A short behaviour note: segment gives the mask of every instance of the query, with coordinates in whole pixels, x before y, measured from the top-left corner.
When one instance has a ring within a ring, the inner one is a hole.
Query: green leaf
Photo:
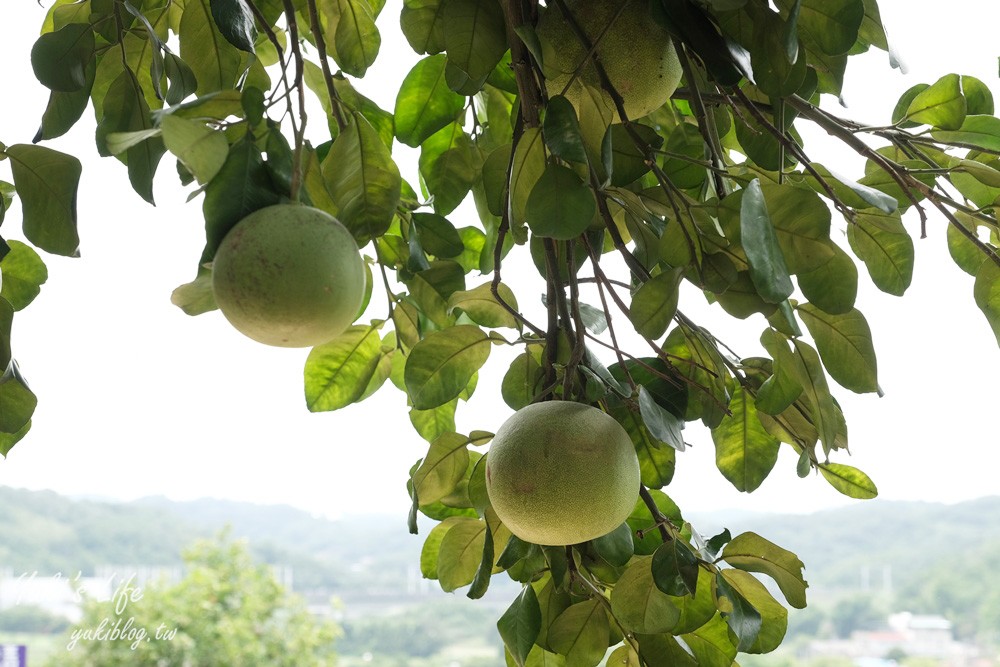
[[[417,433],[428,442],[432,442],[445,433],[455,431],[455,415],[458,403],[457,398],[440,406],[427,410],[410,409],[409,414],[410,421]]]
[[[92,26],[86,23],[69,23],[60,29],[40,36],[32,46],[30,58],[34,73],[39,82],[53,91],[66,92],[78,91],[87,85],[87,70],[91,59],[94,55],[95,41]]]
[[[553,622],[548,631],[548,642],[554,651],[566,657],[568,665],[583,667],[596,667],[607,651],[610,628],[609,620],[605,609],[597,599],[590,599],[572,605],[560,614]]]
[[[628,631],[644,634],[654,634],[670,632],[679,620],[680,612],[670,597],[664,593],[654,584],[651,566],[652,559],[648,557],[641,557],[633,560],[615,585],[611,595],[611,608],[615,618]]]
[[[253,15],[243,0],[210,0],[211,10],[216,27],[227,41],[238,49],[251,53],[255,53],[254,44],[257,34]]]
[[[761,297],[768,303],[779,303],[787,299],[793,292],[793,287],[776,234],[769,215],[765,198],[758,179],[754,179],[745,189],[742,199],[740,218],[741,244],[745,250],[750,268],[750,276]]]
[[[848,225],[848,240],[853,251],[866,265],[873,282],[881,291],[898,296],[902,296],[911,283],[914,263],[914,248],[912,239],[906,231],[898,212],[891,215],[872,213],[860,213],[856,216],[855,223]]]
[[[463,72],[474,85],[478,89],[498,64],[507,50],[506,25],[503,11],[497,0],[448,0],[444,5],[444,16],[443,33],[448,62]]]
[[[63,135],[71,129],[82,116],[90,101],[90,96],[95,77],[96,67],[94,63],[90,62],[85,70],[86,82],[79,90],[71,92],[52,91],[49,96],[49,100],[42,116],[41,124],[32,142],[36,143],[42,140],[54,139]]]
[[[452,294],[448,301],[448,310],[460,309],[474,322],[482,326],[492,328],[501,327],[518,328],[519,323],[513,315],[499,303],[492,293],[491,288],[491,283],[486,283],[467,291],[459,291]],[[517,302],[514,294],[511,289],[501,282],[498,286],[498,292],[505,303],[517,310]]]
[[[48,275],[46,266],[35,250],[28,245],[16,240],[7,241],[10,250],[0,260],[0,270],[2,274],[0,297],[6,300],[15,311],[23,310],[40,292],[41,285],[46,282]]]
[[[412,475],[413,483],[420,505],[428,505],[440,500],[453,492],[468,470],[470,458],[468,449],[469,439],[465,436],[452,432],[443,434],[432,442],[427,454],[420,466]]]
[[[479,151],[457,121],[447,126],[423,142],[418,165],[428,191],[433,195],[434,212],[446,216],[458,207],[478,180],[482,166]]]
[[[530,352],[525,352],[513,360],[501,383],[501,394],[504,401],[511,409],[516,410],[531,404],[540,391],[544,380],[544,372],[540,363],[536,356]]]
[[[451,91],[447,86],[444,75],[447,59],[443,54],[422,59],[413,67],[403,80],[396,98],[394,114],[395,122],[395,136],[403,143],[416,148],[425,140],[457,119],[465,107],[465,98]]]
[[[753,654],[767,653],[777,648],[784,638],[787,628],[787,609],[777,602],[760,581],[746,571],[727,569],[720,572],[720,578],[725,580],[731,591],[734,591],[745,600],[760,617],[760,628],[753,642],[745,648],[742,644],[743,636],[738,634],[741,640],[740,650]]]
[[[417,272],[406,283],[410,290],[410,295],[426,317],[440,328],[445,328],[453,324],[455,318],[448,313],[447,301],[454,292],[465,290],[465,276],[463,268],[456,262],[449,260],[432,261],[430,268]]]
[[[443,536],[437,558],[437,577],[443,590],[449,592],[471,583],[474,579],[479,566],[485,542],[487,529],[485,521],[479,520],[469,517],[462,517]]]
[[[325,32],[326,42],[330,47],[332,57],[343,71],[355,77],[363,77],[378,55],[381,43],[381,38],[375,22],[375,16],[371,6],[367,0],[335,0],[319,4],[326,21]]]
[[[524,667],[537,638],[542,624],[542,616],[539,602],[534,589],[531,585],[526,585],[518,596],[497,622],[498,629],[505,646],[520,667]]]
[[[857,499],[872,499],[878,496],[877,488],[874,483],[865,473],[858,469],[844,464],[832,463],[820,463],[818,467],[823,477],[838,491],[846,496]]]
[[[432,54],[440,53],[445,50],[443,10],[446,2],[442,0],[404,0],[403,6],[400,17],[400,23],[403,34],[414,51],[419,54],[427,53]]]
[[[494,564],[494,541],[493,532],[487,522],[484,544],[480,564],[467,595],[470,599],[481,599],[485,594],[488,588]]]
[[[636,145],[625,126],[620,124],[613,124],[608,129],[602,144],[602,159],[605,164],[611,163],[611,184],[617,186],[626,186],[637,180],[651,170],[643,152]],[[665,141],[654,128],[636,123],[632,129],[641,139],[643,143],[654,149],[660,149]],[[685,146],[671,146],[671,152],[684,151]],[[703,153],[703,145],[698,145],[694,148],[699,151],[699,158]],[[669,159],[665,164],[670,165]]]
[[[375,373],[382,355],[380,338],[377,327],[355,325],[333,340],[313,348],[307,358],[304,371],[306,405],[311,412],[333,411],[354,403],[361,397]]]
[[[986,317],[999,343],[1000,343],[1000,268],[991,258],[983,261],[977,272],[974,287],[974,297],[977,305]]]
[[[412,214],[412,220],[417,229],[422,247],[431,255],[441,258],[453,258],[461,255],[465,248],[460,234],[446,218],[432,213],[418,212]]]
[[[232,145],[224,165],[206,187],[203,207],[207,239],[201,262],[211,262],[219,245],[227,233],[241,220],[252,212],[279,202],[279,195],[275,190],[263,161],[261,151],[248,134]]]
[[[204,265],[199,267],[196,278],[192,281],[175,288],[171,295],[171,303],[180,308],[186,315],[194,316],[218,309],[215,299],[212,284],[212,270]]]
[[[691,548],[677,539],[672,539],[659,546],[653,556],[651,564],[652,576],[656,586],[659,590],[671,596],[678,597],[693,595],[697,592],[697,586],[699,571],[699,560]]]
[[[632,557],[634,552],[634,543],[631,528],[627,523],[622,523],[618,528],[600,537],[591,540],[591,544],[597,555],[609,564],[616,567],[624,567]]]
[[[640,384],[638,400],[639,408],[643,423],[654,438],[678,451],[684,451],[685,445],[681,431],[684,427],[684,420],[660,405],[650,391],[644,386]]]
[[[545,142],[552,154],[564,160],[586,164],[588,159],[575,109],[570,101],[561,95],[549,97],[542,128]]]
[[[216,26],[211,14],[211,0],[187,0],[183,8],[178,33],[180,44],[180,57],[187,65],[197,84],[196,92],[200,96],[212,92],[232,89],[241,71],[242,57],[239,50],[225,38]]]
[[[802,576],[803,563],[795,554],[752,532],[747,532],[739,535],[727,544],[721,554],[721,558],[733,567],[750,572],[755,572],[765,574],[775,580],[789,604],[798,609],[806,608],[806,589],[808,585]]]
[[[491,345],[489,337],[478,327],[467,325],[460,325],[432,333],[414,346],[407,360],[404,377],[406,388],[414,407],[421,409],[429,409],[450,401],[461,393],[489,356]]]
[[[348,126],[336,139],[321,164],[321,170],[331,196],[338,207],[338,219],[349,229],[362,248],[371,239],[382,235],[388,230],[401,195],[402,179],[390,152],[368,120],[356,111],[351,116]]]
[[[198,88],[198,81],[192,69],[178,56],[169,52],[163,53],[164,61],[164,69],[169,84],[164,100],[168,105],[177,105],[189,96],[195,94]]]
[[[722,663],[698,662],[685,647],[682,647],[676,638],[669,634],[656,634],[652,635],[638,635],[639,650],[642,661],[638,667],[697,667],[701,665],[705,667],[724,667]],[[633,667],[633,663],[624,663],[623,667]],[[730,660],[729,667],[731,667],[732,661]]]
[[[809,43],[815,45],[822,54],[833,56],[847,54],[855,44],[865,15],[864,0],[802,0],[797,23],[799,35]],[[779,0],[778,6],[787,11],[791,8],[794,0]]]
[[[640,481],[647,487],[658,489],[669,484],[674,474],[676,459],[676,450],[661,443],[652,436],[638,411],[623,405],[612,409],[609,413],[624,427],[635,447],[640,467]]]
[[[958,74],[947,74],[928,88],[921,91],[914,97],[906,111],[905,119],[920,124],[925,124],[941,130],[958,130],[962,127],[967,111],[966,99],[962,93],[961,78]]]
[[[37,404],[37,398],[28,386],[21,374],[16,361],[12,359],[8,363],[4,372],[0,377],[0,404],[3,408],[0,412],[0,433],[7,434],[18,434],[29,422]]]
[[[50,253],[67,256],[79,256],[79,239],[77,228],[76,198],[82,167],[77,158],[42,146],[18,144],[1,149],[0,153],[10,158],[15,187],[22,204],[24,235],[36,246]]]
[[[941,129],[931,131],[931,137],[936,141],[948,144],[961,144],[975,147],[991,151],[1000,151],[1000,118],[988,115],[966,116],[960,127],[952,131]]]
[[[531,232],[539,236],[559,240],[572,240],[587,230],[596,212],[596,202],[593,191],[572,169],[559,164],[552,163],[547,166],[533,187],[525,205],[525,217]]]
[[[210,128],[203,123],[186,119],[172,115],[166,115],[161,120],[160,126],[165,147],[179,159],[201,184],[207,184],[220,171],[228,156],[229,146],[224,133]]]
[[[6,457],[10,451],[19,441],[25,437],[30,430],[32,422],[29,420],[18,432],[11,434],[0,432],[0,455]]]
[[[654,340],[663,336],[672,321],[677,309],[679,296],[679,286],[685,271],[685,267],[677,267],[657,274],[641,285],[634,295],[629,310],[629,317],[637,332],[648,339]]]
[[[855,309],[839,315],[831,315],[810,304],[800,304],[797,309],[814,340],[824,364],[831,376],[842,386],[857,393],[878,392],[877,363],[870,328],[862,313]]]
[[[729,627],[720,615],[716,615],[707,623],[687,634],[682,635],[683,640],[697,660],[698,667],[732,667],[738,649],[731,640]]]
[[[716,463],[719,470],[739,491],[748,493],[756,490],[770,473],[777,461],[780,442],[765,430],[758,417],[754,398],[740,385],[735,391],[729,405],[730,415],[725,416],[719,426],[711,431],[716,450]]]
[[[811,271],[799,273],[796,277],[798,285],[804,296],[815,306],[826,312],[834,315],[843,314],[853,309],[858,289],[858,270],[853,260],[838,246],[831,244],[835,254],[828,262]]]
[[[513,228],[526,222],[526,211],[529,197],[534,190],[536,184],[547,168],[545,146],[540,128],[526,128],[520,138],[515,148],[510,176],[509,192],[510,200],[510,223]]]
[[[722,610],[727,624],[737,639],[736,647],[738,651],[748,652],[760,636],[763,625],[763,620],[760,612],[746,598],[740,589],[732,585],[723,570],[719,572],[716,578],[717,588],[720,599],[720,607],[723,607],[722,600],[723,596],[728,603]]]
[[[425,539],[420,556],[420,567],[421,573],[424,578],[436,580],[437,576],[438,559],[441,543],[446,533],[455,525],[464,520],[464,517],[450,517],[433,527]],[[415,531],[410,531],[415,535]]]

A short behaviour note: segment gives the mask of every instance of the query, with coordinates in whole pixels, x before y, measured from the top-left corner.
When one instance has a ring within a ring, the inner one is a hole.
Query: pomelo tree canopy
[[[511,665],[595,665],[612,649],[612,664],[729,666],[740,652],[765,653],[782,643],[789,607],[805,607],[807,585],[797,556],[757,534],[702,536],[666,493],[688,424],[711,431],[720,473],[740,491],[753,492],[772,471],[782,446],[795,450],[800,477],[814,472],[847,497],[872,498],[877,488],[867,474],[845,463],[848,424],[836,392],[879,393],[876,347],[866,317],[855,305],[860,279],[901,297],[912,282],[915,243],[901,216],[910,210],[920,226],[947,225],[947,244],[957,266],[976,278],[971,297],[1000,337],[1000,229],[994,205],[1000,195],[1000,124],[988,86],[959,72],[913,87],[897,101],[885,126],[862,126],[819,105],[841,93],[848,57],[874,48],[891,52],[875,0],[404,0],[402,5],[376,0],[55,0],[30,55],[34,74],[51,93],[33,141],[0,145],[0,219],[29,241],[0,241],[0,451],[5,455],[28,434],[36,401],[10,346],[12,324],[47,279],[42,253],[73,256],[78,248],[76,195],[83,164],[56,141],[89,112],[97,119],[97,151],[122,162],[122,183],[152,203],[154,178],[178,178],[200,203],[206,242],[202,255],[176,258],[191,267],[192,281],[175,289],[172,302],[192,316],[216,310],[211,284],[212,259],[226,234],[247,214],[293,200],[332,214],[345,225],[367,259],[367,310],[344,334],[311,349],[303,373],[308,410],[338,411],[381,390],[405,393],[416,433],[429,447],[410,472],[411,530],[419,512],[438,522],[426,537],[420,570],[445,588],[480,598],[494,576],[509,576],[524,586],[497,624]],[[479,372],[495,347],[517,349],[499,390],[512,411],[543,400],[570,400],[598,407],[621,424],[633,442],[642,479],[629,520],[606,536],[568,547],[544,547],[519,540],[497,519],[485,490],[486,430],[457,433],[455,410],[475,392]],[[363,93],[383,83],[365,76],[382,49],[378,22],[396,13],[413,54],[392,109],[382,109]],[[819,128],[865,161],[863,174],[840,175],[801,140],[806,126]],[[743,356],[712,333],[738,320],[760,329],[761,356]],[[714,304],[714,322],[688,317],[682,297],[700,292]],[[397,166],[402,146],[418,149],[418,181],[406,182]],[[584,54],[576,73],[546,61],[563,52]],[[538,269],[533,287],[525,289],[521,267]],[[662,87],[662,99],[648,99],[664,77],[681,78]],[[774,580],[776,596],[751,573]]]

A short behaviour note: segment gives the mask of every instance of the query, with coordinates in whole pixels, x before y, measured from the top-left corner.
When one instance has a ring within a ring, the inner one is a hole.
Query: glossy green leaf
[[[249,8],[243,0],[211,0],[211,11],[216,27],[226,40],[238,49],[251,53],[255,53],[254,44],[257,34],[253,16]]]
[[[848,225],[848,240],[853,251],[865,263],[872,280],[881,291],[901,297],[911,283],[914,263],[914,248],[912,239],[906,231],[898,213],[887,215],[872,213],[859,213],[856,217],[855,224]]]
[[[452,258],[461,254],[465,248],[460,234],[447,219],[436,214],[423,212],[415,212],[411,216],[419,234],[422,247],[431,255],[441,258]]]
[[[539,634],[542,622],[542,614],[534,588],[528,584],[496,623],[505,646],[519,667],[524,667]]]
[[[947,74],[915,96],[907,109],[904,118],[917,124],[925,124],[943,130],[957,130],[961,128],[966,117],[967,106],[961,85],[961,77],[956,74]]]
[[[786,22],[773,12],[759,12],[755,21],[751,54],[751,62],[757,87],[765,94],[773,98],[785,97],[794,94],[802,87],[807,71],[807,59],[804,53],[799,57],[799,44],[797,26],[797,17],[802,4],[800,0],[794,7]],[[776,39],[776,35],[784,33],[783,39]]]
[[[737,650],[748,653],[757,641],[763,626],[763,620],[760,611],[746,598],[741,589],[733,585],[725,575],[726,571],[722,569],[716,577],[716,582],[721,610],[729,628],[735,636]]]
[[[0,432],[0,455],[6,458],[11,449],[21,440],[25,437],[30,430],[32,423],[30,418],[21,429],[15,433],[11,434]]]
[[[740,649],[751,654],[758,654],[771,652],[779,646],[784,638],[787,628],[787,609],[777,602],[760,581],[746,571],[727,569],[720,573],[731,591],[736,591],[760,616],[760,627],[753,642],[749,646],[743,647],[743,636],[737,633],[741,641]]]
[[[570,101],[561,95],[550,97],[546,110],[542,128],[545,142],[552,154],[566,161],[586,164],[588,159],[575,109]]]
[[[517,410],[530,404],[541,390],[544,382],[544,372],[538,359],[530,352],[525,352],[515,358],[512,362],[501,383],[501,394],[505,403],[513,410]]]
[[[41,285],[46,282],[48,275],[47,269],[43,261],[31,246],[15,240],[6,241],[10,250],[0,260],[0,271],[2,275],[0,282],[0,297],[6,300],[15,311],[23,310],[40,293]]]
[[[410,353],[406,363],[404,379],[407,391],[414,406],[419,409],[429,409],[450,401],[461,393],[475,374],[488,358],[491,347],[490,339],[477,326],[459,325],[429,335],[414,346]]]
[[[792,293],[794,288],[769,214],[766,201],[758,179],[754,179],[745,189],[742,199],[740,215],[741,244],[746,253],[750,268],[750,276],[761,297],[769,303],[779,303],[787,299]]]
[[[797,23],[799,35],[823,53],[832,56],[845,54],[855,45],[865,13],[864,2],[860,0],[802,0]],[[793,0],[779,0],[778,6],[787,10],[793,5]]]
[[[321,165],[322,172],[331,196],[339,209],[337,217],[350,231],[361,246],[384,233],[389,227],[401,194],[402,179],[390,152],[368,120],[359,113],[353,113],[348,127],[337,137]]]
[[[437,559],[437,577],[443,591],[450,592],[472,583],[478,570],[486,537],[486,522],[469,517],[463,517],[457,522],[443,535]]]
[[[50,253],[67,256],[78,256],[79,240],[77,229],[77,193],[82,166],[78,158],[41,146],[17,144],[2,149],[1,153],[10,159],[15,187],[22,206],[24,234],[34,245]]]
[[[611,597],[611,606],[615,619],[628,631],[644,634],[654,634],[670,632],[679,620],[680,612],[669,596],[664,593],[655,585],[651,568],[652,559],[648,557],[641,557],[633,560],[615,585]]]
[[[789,604],[798,609],[806,608],[806,589],[808,585],[803,577],[802,571],[804,564],[795,554],[752,532],[747,532],[739,535],[729,542],[721,553],[721,558],[733,567],[750,572],[762,573],[772,578],[778,585]]]
[[[591,540],[591,545],[595,553],[602,559],[614,567],[624,567],[634,555],[634,543],[631,529],[627,523],[622,523],[618,528],[602,536]]]
[[[753,398],[741,385],[735,391],[729,404],[730,415],[725,416],[719,426],[711,430],[716,450],[716,463],[719,470],[733,485],[737,490],[748,493],[756,490],[770,473],[777,461],[780,442],[765,430],[757,415],[757,410]]]
[[[443,54],[422,59],[413,67],[404,79],[397,95],[394,112],[396,137],[405,144],[416,147],[433,134],[455,121],[465,107],[465,98],[451,91],[446,85],[444,73],[447,60]]]
[[[203,206],[207,241],[202,257],[202,263],[212,260],[219,245],[227,233],[241,220],[254,211],[279,202],[279,195],[274,189],[260,150],[250,136],[245,136],[231,146],[225,163],[206,188]]]
[[[877,488],[872,480],[862,471],[854,467],[843,464],[833,463],[820,463],[818,467],[823,477],[838,491],[848,497],[858,499],[872,499],[878,496]]]
[[[796,278],[799,287],[805,297],[815,306],[827,313],[836,315],[848,312],[854,307],[858,289],[858,270],[853,260],[839,246],[831,245],[835,254],[828,262],[811,271],[799,273]]]
[[[467,291],[459,291],[452,294],[448,301],[449,310],[460,309],[474,322],[482,326],[492,328],[501,327],[518,328],[518,321],[508,310],[504,308],[492,294],[491,283],[485,283]],[[517,311],[517,303],[516,298],[512,290],[501,282],[498,286],[498,293],[505,303]]]
[[[663,443],[679,451],[684,451],[686,446],[682,434],[684,423],[683,419],[677,416],[659,404],[651,392],[644,386],[640,385],[638,399],[639,408],[643,423],[656,441]]]
[[[609,620],[605,609],[597,599],[590,599],[572,605],[560,614],[553,622],[548,632],[548,642],[554,651],[566,657],[567,664],[582,667],[596,667],[607,651],[610,628]]]
[[[325,39],[330,48],[330,53],[343,71],[355,77],[363,77],[378,55],[381,44],[381,37],[375,22],[375,15],[368,0],[334,0],[319,5],[325,19]]]
[[[179,159],[201,184],[208,183],[220,171],[228,156],[229,146],[224,133],[214,130],[199,122],[185,119],[174,115],[166,115],[161,120],[160,126],[164,144],[169,151]]]
[[[211,0],[189,0],[185,3],[179,26],[180,57],[188,66],[197,84],[196,92],[200,96],[211,92],[227,90],[232,88],[241,72],[242,57],[240,51],[224,37],[216,26],[211,14]]]
[[[410,409],[409,414],[410,421],[417,433],[428,442],[432,442],[445,433],[455,431],[455,418],[458,402],[457,398],[438,407],[426,410]]]
[[[652,168],[647,163],[643,150],[637,147],[633,138],[623,125],[615,123],[609,127],[602,143],[602,159],[605,164],[611,163],[611,184],[617,186],[626,186],[640,178]],[[654,128],[636,123],[632,129],[649,148],[660,149],[665,141]],[[671,146],[671,151],[676,151],[678,146]]]
[[[696,667],[700,664],[678,641],[674,636],[667,634],[657,634],[653,635],[637,635],[641,660],[640,667]],[[722,667],[721,663],[717,665],[707,662],[712,667]],[[631,663],[626,663],[628,667],[632,667]]]
[[[1000,343],[1000,268],[993,260],[985,260],[981,265],[977,273],[974,288],[974,297],[977,305],[986,317],[999,343]]]
[[[558,240],[572,240],[584,232],[589,226],[596,212],[596,201],[593,192],[572,169],[553,162],[547,166],[533,187],[525,205],[525,215],[527,223],[533,234]]]
[[[494,564],[494,536],[489,524],[487,523],[484,539],[484,544],[480,563],[467,595],[471,599],[481,599],[485,594],[489,585]]]
[[[446,533],[459,522],[463,521],[465,517],[449,517],[434,526],[425,539],[421,549],[420,566],[421,573],[424,578],[435,580],[438,578],[437,571],[438,559],[441,543]]]
[[[370,326],[355,325],[333,340],[313,348],[307,358],[304,371],[306,405],[311,412],[330,411],[340,409],[357,401],[364,392],[375,372],[381,358],[381,341],[377,328]]]
[[[678,539],[672,539],[659,546],[653,556],[651,563],[651,571],[653,580],[658,589],[668,595],[678,597],[696,594],[700,567],[698,558],[691,548]]]
[[[39,82],[53,91],[66,92],[78,91],[86,86],[88,65],[94,54],[95,42],[93,28],[87,23],[70,23],[58,30],[41,35],[34,44],[31,50],[31,63],[35,76]]]
[[[427,505],[438,501],[452,493],[467,471],[469,466],[468,437],[452,432],[446,432],[433,441],[422,463],[412,476],[413,483],[420,505]]]
[[[842,386],[857,393],[878,391],[877,362],[870,328],[862,313],[855,309],[839,315],[831,315],[808,303],[797,306],[797,310],[816,343],[819,353],[828,372]]]
[[[43,113],[40,126],[32,142],[52,139],[62,136],[71,129],[82,116],[89,104],[91,91],[96,71],[96,65],[91,61],[85,71],[86,82],[79,90],[68,92],[52,91],[49,96],[49,100]]]
[[[609,413],[620,423],[629,435],[635,447],[640,467],[640,480],[647,487],[658,489],[669,484],[673,477],[676,461],[676,450],[661,443],[650,433],[639,411],[625,406],[613,408]]]
[[[934,140],[948,144],[959,144],[991,151],[1000,151],[1000,118],[987,115],[978,115],[974,116],[967,116],[959,128],[953,130],[943,129],[933,130],[930,135]]]
[[[0,433],[9,434],[17,434],[28,424],[37,405],[37,398],[28,386],[21,373],[15,360],[10,360],[4,372],[0,377],[0,404],[3,408],[0,412]]]
[[[673,269],[662,271],[645,282],[634,294],[629,310],[629,318],[635,327],[636,331],[648,339],[655,340],[663,336],[672,321],[677,309],[679,296],[679,287],[684,274],[684,267],[678,267]]]
[[[444,3],[443,32],[448,61],[460,70],[478,89],[492,72],[507,50],[506,25],[502,8],[497,0],[449,0]]]
[[[198,81],[192,69],[178,56],[169,52],[163,53],[165,74],[169,83],[164,100],[168,105],[175,105],[180,103],[189,96],[195,94],[198,88]]]

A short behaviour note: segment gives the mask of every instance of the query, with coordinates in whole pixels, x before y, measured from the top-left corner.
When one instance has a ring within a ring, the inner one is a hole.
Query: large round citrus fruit
[[[255,211],[241,221],[225,236],[214,258],[212,280],[215,299],[221,311],[235,328],[256,341],[280,347],[307,347],[327,342],[342,333],[355,319],[365,291],[365,279],[363,263],[353,237],[339,221],[321,210],[297,204],[279,204]]]
[[[638,118],[646,115],[663,105],[674,92],[683,74],[670,35],[650,14],[648,0],[566,0],[567,7],[592,44],[597,44],[596,51],[612,85],[622,96],[626,112],[630,118]],[[563,94],[563,90],[572,80],[576,82],[564,94],[579,109],[585,95],[592,94],[586,87],[598,91],[602,90],[600,77],[591,61],[572,79],[588,54],[588,50],[558,7],[550,6],[541,14],[537,27],[537,33],[542,49],[542,66],[549,95]],[[604,104],[613,109],[610,95],[604,92]]]
[[[489,499],[497,515],[512,532],[523,540],[542,545],[563,545],[576,544],[605,535],[621,525],[634,509],[640,485],[639,463],[629,435],[614,419],[597,408],[569,401],[550,401],[530,405],[516,412],[497,431],[486,460],[486,483]]]

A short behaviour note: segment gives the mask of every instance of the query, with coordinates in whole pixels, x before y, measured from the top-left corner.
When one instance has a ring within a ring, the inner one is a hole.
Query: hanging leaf
[[[679,620],[680,612],[670,597],[661,591],[654,583],[651,567],[652,558],[642,557],[633,560],[615,585],[611,597],[611,607],[615,618],[627,630],[642,634],[653,634],[670,632]]]
[[[878,392],[877,364],[871,332],[866,320],[860,311],[853,309],[841,315],[830,315],[809,304],[800,304],[797,309],[814,340],[825,367],[833,378],[842,386],[857,393]]]
[[[658,441],[668,445],[678,451],[682,451],[686,448],[681,431],[684,427],[684,421],[667,409],[661,407],[652,394],[645,386],[639,384],[639,393],[638,400],[640,413],[643,422],[651,435]]]
[[[677,309],[679,296],[679,287],[685,271],[685,267],[679,267],[663,271],[648,280],[636,291],[629,309],[629,317],[638,333],[651,340],[656,340],[663,336],[672,321]]]
[[[759,419],[753,397],[740,385],[735,391],[729,404],[730,415],[725,416],[719,426],[712,430],[712,436],[716,449],[716,463],[718,468],[737,490],[748,493],[756,490],[770,473],[777,461],[780,444],[779,440],[766,431]]]
[[[210,0],[211,10],[216,27],[226,40],[238,49],[251,53],[255,53],[254,44],[257,33],[252,13],[243,0]]]
[[[556,653],[566,656],[567,664],[583,667],[596,667],[607,651],[610,628],[609,620],[605,609],[597,599],[590,599],[570,606],[554,620],[548,632],[548,643]]]
[[[40,36],[31,49],[31,63],[35,76],[39,82],[53,91],[66,92],[78,91],[87,85],[87,71],[90,60],[94,56],[95,42],[93,28],[87,23],[70,23],[60,29]]]
[[[760,617],[760,627],[754,640],[749,646],[744,647],[742,644],[744,637],[737,633],[741,641],[740,649],[751,654],[760,654],[772,651],[780,645],[787,630],[787,609],[777,602],[760,581],[747,572],[734,569],[725,569],[720,572],[720,578],[725,580],[730,590],[743,598]]]
[[[460,309],[474,322],[482,326],[492,328],[501,327],[518,328],[519,324],[516,318],[505,308],[498,301],[492,294],[491,283],[485,283],[469,291],[459,291],[452,294],[448,302],[449,310]],[[517,311],[517,301],[511,289],[501,282],[498,286],[498,293],[505,303]]]
[[[452,123],[462,112],[465,106],[465,98],[455,93],[448,88],[444,77],[446,58],[443,54],[422,59],[411,69],[404,79],[397,94],[394,113],[395,123],[395,136],[403,143],[416,148],[433,134]]]
[[[46,282],[48,275],[46,266],[35,250],[28,245],[15,240],[7,241],[9,251],[0,260],[0,269],[2,276],[0,283],[0,297],[6,300],[15,311],[21,310],[31,303],[40,292],[42,284]]]
[[[442,0],[404,0],[403,6],[400,16],[400,23],[402,31],[412,49],[419,54],[436,54],[445,50],[443,9],[446,2]]]
[[[795,554],[778,546],[753,532],[747,532],[739,535],[729,542],[723,550],[720,557],[730,565],[746,571],[765,574],[775,580],[789,604],[798,609],[806,608],[806,589],[808,585],[802,575],[803,563]]]
[[[434,503],[451,494],[467,472],[470,458],[468,449],[469,439],[465,436],[452,432],[443,434],[432,442],[427,454],[419,467],[412,475],[412,480],[420,505],[428,505]]]
[[[462,517],[460,521],[456,522],[443,536],[437,558],[437,577],[442,589],[448,593],[464,586],[471,584],[478,569],[486,537],[486,522],[469,517]]]
[[[737,641],[736,647],[738,651],[748,652],[757,640],[763,626],[763,621],[760,611],[743,595],[741,590],[731,584],[729,579],[724,576],[725,571],[720,571],[716,578],[717,589],[720,599],[720,605],[727,624],[734,634]],[[721,599],[725,597],[725,604]]]
[[[180,44],[180,57],[187,65],[197,84],[197,91],[198,96],[217,91],[232,89],[241,71],[242,57],[239,50],[225,38],[216,26],[211,14],[211,0],[188,0],[184,6],[178,32]]]
[[[958,74],[947,74],[932,85],[918,93],[911,102],[905,113],[904,118],[918,124],[925,124],[941,130],[958,130],[962,127],[967,111],[966,99],[962,93],[961,78]]]
[[[560,240],[572,240],[584,232],[589,226],[596,212],[596,201],[593,192],[572,169],[553,163],[546,166],[543,172],[533,187],[525,205],[525,218],[532,233],[542,237]]]
[[[428,190],[433,196],[434,211],[440,215],[447,215],[458,207],[478,180],[482,168],[481,157],[476,146],[464,131],[460,123],[455,122],[434,134],[422,143],[418,166]]]
[[[362,395],[376,371],[382,355],[380,338],[377,327],[355,325],[333,340],[313,348],[307,357],[304,372],[306,405],[311,412],[338,410],[357,401]]]
[[[509,187],[511,224],[512,228],[527,221],[525,214],[529,197],[534,190],[536,184],[547,169],[545,146],[542,133],[540,128],[526,128],[515,147],[511,170]]]
[[[557,95],[550,98],[546,110],[542,129],[546,145],[552,154],[566,161],[586,164],[588,159],[575,109],[570,101],[563,96]]]
[[[449,0],[444,3],[443,25],[442,29],[448,61],[469,78],[474,88],[478,89],[494,69],[508,49],[505,17],[500,4],[495,0]]]
[[[843,464],[833,463],[821,463],[818,467],[823,477],[838,491],[846,496],[857,499],[871,499],[877,497],[878,493],[875,485],[865,473],[854,467]]]
[[[538,637],[542,622],[542,616],[538,599],[532,586],[528,584],[496,623],[502,639],[507,650],[514,658],[519,667],[525,667],[528,656]]]
[[[769,303],[779,303],[787,299],[794,291],[785,262],[769,215],[765,198],[758,179],[754,179],[745,189],[742,201],[740,216],[741,244],[745,250],[750,267],[750,275],[761,297]]]
[[[160,127],[166,149],[176,156],[201,184],[207,184],[220,170],[228,157],[229,145],[224,133],[214,130],[199,122],[185,119],[174,115],[166,115],[161,119]]]
[[[491,346],[490,338],[477,326],[459,325],[429,335],[414,346],[407,359],[404,378],[407,391],[414,406],[419,409],[429,409],[450,401],[461,393],[488,358]]]
[[[381,44],[381,37],[375,22],[375,17],[371,6],[367,0],[335,0],[319,4],[325,19],[325,39],[330,48],[331,55],[343,71],[355,77],[363,77],[378,55]]]
[[[990,259],[983,261],[977,273],[974,288],[974,297],[977,305],[985,315],[999,343],[1000,343],[1000,267]]]
[[[0,147],[0,154],[10,158],[15,188],[22,204],[24,234],[34,245],[50,253],[67,256],[79,256],[79,239],[77,228],[77,193],[82,166],[77,158],[42,146],[17,144],[4,148]]]
[[[0,433],[7,434],[17,434],[27,425],[37,405],[37,398],[28,386],[23,377],[15,360],[10,360],[0,378],[0,405],[4,406],[0,413]]]
[[[868,213],[859,213],[855,219],[855,223],[848,226],[848,240],[853,251],[865,263],[872,280],[878,288],[884,292],[897,296],[902,296],[911,283],[914,263],[914,249],[912,239],[906,231],[898,212],[891,215]]]

